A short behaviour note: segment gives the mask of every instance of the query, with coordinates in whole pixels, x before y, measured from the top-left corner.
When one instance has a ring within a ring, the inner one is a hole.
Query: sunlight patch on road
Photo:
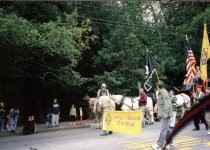
[[[199,145],[203,147],[208,148],[210,146],[210,142],[207,141],[209,140],[197,138],[196,137],[184,136],[178,136],[173,139],[176,149],[183,150],[192,150],[193,146]],[[151,145],[155,144],[157,139],[147,139],[149,140],[143,139],[142,139],[135,141],[131,142],[123,143],[123,147],[124,146],[129,150],[152,150]]]

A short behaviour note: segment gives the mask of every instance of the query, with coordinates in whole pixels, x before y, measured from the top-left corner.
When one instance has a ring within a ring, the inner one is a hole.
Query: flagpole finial
[[[204,17],[204,24],[206,24],[206,17]]]
[[[146,50],[147,53],[149,51],[147,46],[145,44]]]
[[[186,35],[186,40],[188,44],[189,42],[189,40],[187,34]]]

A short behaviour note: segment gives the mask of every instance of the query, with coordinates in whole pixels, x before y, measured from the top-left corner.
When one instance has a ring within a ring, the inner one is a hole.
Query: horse
[[[110,100],[110,104],[111,110],[115,110],[116,109],[116,105],[114,101],[108,96],[103,96],[99,97],[99,99],[95,98],[90,98],[89,101],[89,106],[91,110],[92,110],[95,115],[96,123],[97,121],[98,125],[96,128],[98,129],[101,128],[102,118],[101,120],[102,112],[102,105],[99,103],[100,99],[104,98],[108,98]]]
[[[94,114],[95,115],[95,119],[98,124],[97,128],[100,128],[100,119],[102,112],[102,108],[99,104],[99,102],[97,98],[90,98],[89,101],[89,107]]]
[[[189,110],[191,107],[191,100],[189,95],[188,97],[188,93],[180,92],[178,93],[177,93],[173,96],[175,96],[177,100],[176,103],[176,107],[179,109],[177,110],[178,112],[180,107],[181,110],[181,114],[180,118],[182,118],[184,116],[185,112]],[[155,93],[156,98],[156,100],[158,96],[158,92]]]
[[[111,97],[119,107],[120,109],[120,110],[124,111],[135,110],[139,110],[139,96],[132,97],[128,96],[118,95],[112,95]],[[145,111],[146,117],[147,120],[146,120],[148,124],[153,124],[154,122],[154,118],[153,105],[153,101],[151,97],[147,96],[147,103]]]
[[[178,99],[177,100],[176,104],[177,108],[181,108],[181,117],[179,118],[182,118],[184,116],[185,112],[189,110],[191,107],[191,101],[190,97],[186,94],[185,93],[181,93],[174,96]]]

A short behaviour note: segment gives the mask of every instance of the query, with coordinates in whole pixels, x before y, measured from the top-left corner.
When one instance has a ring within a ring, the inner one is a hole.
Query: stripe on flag
[[[186,46],[187,52],[186,67],[187,75],[186,73],[187,79],[187,83],[190,84],[192,83],[194,78],[195,78],[195,68],[196,62],[192,49],[190,45],[188,45]]]

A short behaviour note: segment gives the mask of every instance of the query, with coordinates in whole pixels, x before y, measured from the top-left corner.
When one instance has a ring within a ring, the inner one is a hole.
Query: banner
[[[141,110],[138,110],[134,111],[106,111],[104,112],[103,123],[103,130],[108,130],[110,131],[124,133],[134,135],[140,135],[141,131],[142,121],[143,113]]]

